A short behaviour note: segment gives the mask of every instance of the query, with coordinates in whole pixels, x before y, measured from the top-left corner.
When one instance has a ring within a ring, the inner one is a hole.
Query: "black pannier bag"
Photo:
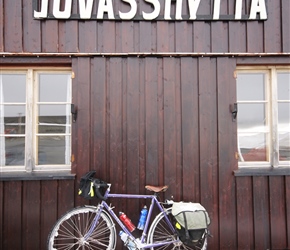
[[[105,190],[104,186],[102,185],[107,183],[95,178],[93,178],[96,172],[97,171],[90,171],[85,174],[85,175],[81,177],[79,186],[79,190],[78,195],[79,195],[86,199],[93,199],[97,198],[104,199],[103,194],[104,196]]]
[[[180,240],[184,243],[189,246],[193,246],[195,245],[206,236],[208,227],[210,223],[210,219],[207,212],[203,206],[199,203],[175,202],[172,207],[172,214],[174,217],[174,224],[175,228]]]

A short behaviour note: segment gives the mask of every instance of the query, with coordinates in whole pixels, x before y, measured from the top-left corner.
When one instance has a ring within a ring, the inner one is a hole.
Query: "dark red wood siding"
[[[0,0],[0,67],[15,65],[71,65],[75,76],[73,80],[73,102],[78,108],[78,119],[73,125],[72,142],[72,172],[76,174],[76,180],[66,180],[0,181],[0,250],[34,250],[45,249],[47,235],[54,222],[69,208],[88,203],[76,195],[79,177],[90,169],[96,169],[99,177],[112,183],[112,192],[145,193],[144,184],[170,185],[163,198],[173,197],[177,200],[200,202],[208,209],[211,219],[210,231],[214,237],[209,239],[209,249],[290,249],[290,176],[253,176],[235,177],[233,171],[237,170],[236,149],[237,124],[233,122],[229,107],[236,101],[234,72],[238,64],[289,64],[290,42],[290,0],[267,0],[268,21],[167,22],[163,21],[146,22],[142,21],[81,21],[33,20],[32,0]],[[141,206],[138,202],[129,203],[116,201],[116,211],[123,208],[136,224]],[[222,14],[233,13],[235,1],[221,1]],[[200,8],[206,14],[212,10],[213,1],[203,0]],[[249,12],[251,0],[245,0],[243,12]],[[253,54],[242,57],[244,53],[269,53],[260,57]],[[78,9],[74,0],[73,12]],[[141,6],[146,10],[146,5],[139,0]],[[66,56],[55,53],[72,53]],[[118,249],[123,249],[119,243]]]
[[[21,0],[17,1],[5,0],[0,0],[0,19],[1,23],[0,36],[0,52],[31,52],[60,53],[65,52],[88,53],[155,53],[168,53],[172,52],[187,53],[195,52],[200,53],[279,53],[284,52],[289,53],[289,39],[290,33],[289,22],[289,14],[290,4],[288,0],[266,1],[267,5],[268,19],[264,21],[179,21],[175,22],[161,21],[126,21],[60,20],[33,20],[33,0]],[[235,1],[221,1],[221,15],[234,15]],[[214,0],[202,0],[198,9],[200,13],[209,15],[212,11]],[[243,0],[243,13],[249,15],[251,0]],[[140,10],[147,11],[149,5],[139,0],[138,5]],[[77,1],[73,0],[72,13],[78,13]],[[120,1],[114,1],[114,9],[119,9]]]

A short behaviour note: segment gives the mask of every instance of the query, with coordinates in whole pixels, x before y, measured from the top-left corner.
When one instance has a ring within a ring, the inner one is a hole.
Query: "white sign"
[[[72,19],[115,20],[171,20],[267,20],[266,0],[251,0],[250,11],[244,15],[242,14],[243,4],[244,0],[231,0],[235,2],[235,12],[230,15],[221,15],[220,10],[221,0],[213,0],[213,13],[208,13],[208,15],[200,15],[198,11],[200,5],[203,0],[163,0],[164,6],[161,7],[161,1],[157,0],[140,0],[152,7],[152,12],[146,12],[141,9],[141,16],[137,17],[138,7],[137,0],[78,0],[79,13],[75,14],[72,14],[72,10],[73,0],[64,0],[64,5],[61,9],[61,0],[41,0],[40,8],[34,11],[34,18],[39,19]],[[129,11],[125,12],[121,12],[120,10],[115,10],[113,6],[113,1],[119,1],[124,3],[130,7]],[[187,1],[188,15],[182,16],[183,1]],[[173,4],[175,4],[175,13],[173,17],[171,14],[171,9]],[[96,13],[93,13],[93,8],[94,4],[97,4],[97,9]],[[49,4],[52,4],[52,13],[48,13]],[[38,0],[33,0],[37,2],[33,6],[37,6]],[[161,8],[164,9],[164,13],[161,13]]]

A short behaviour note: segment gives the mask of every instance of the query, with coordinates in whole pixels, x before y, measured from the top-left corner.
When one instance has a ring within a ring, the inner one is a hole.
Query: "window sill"
[[[0,181],[21,181],[40,180],[71,180],[75,179],[75,174],[71,174],[70,172],[66,171],[64,172],[37,172],[31,173],[19,172],[11,173],[13,172],[7,173],[0,173]]]
[[[234,171],[234,176],[275,176],[289,176],[290,174],[290,168],[288,167],[280,167],[276,168],[270,167],[242,167],[244,168],[239,168],[239,169]]]

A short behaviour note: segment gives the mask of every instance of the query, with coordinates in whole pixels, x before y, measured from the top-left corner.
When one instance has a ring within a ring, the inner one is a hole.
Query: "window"
[[[70,162],[71,156],[71,73],[70,69],[55,70],[35,68],[36,69],[4,69],[2,68],[0,72],[0,172],[13,172],[18,171],[25,172],[70,170],[71,166]]]
[[[251,68],[238,68],[237,73],[237,96],[238,112],[237,116],[238,126],[238,141],[239,167],[258,167],[256,166],[275,167],[290,166],[290,68],[276,67]]]

